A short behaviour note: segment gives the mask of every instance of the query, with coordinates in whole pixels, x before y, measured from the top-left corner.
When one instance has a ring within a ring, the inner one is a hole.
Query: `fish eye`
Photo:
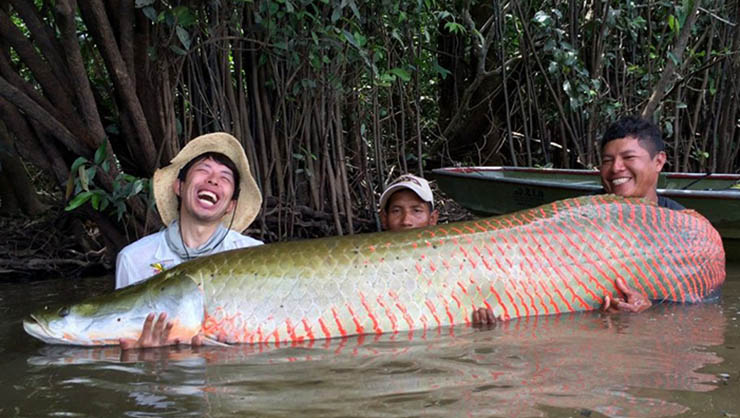
[[[61,308],[60,308],[58,312],[58,314],[60,317],[64,317],[68,315],[69,313],[69,307],[65,306]]]

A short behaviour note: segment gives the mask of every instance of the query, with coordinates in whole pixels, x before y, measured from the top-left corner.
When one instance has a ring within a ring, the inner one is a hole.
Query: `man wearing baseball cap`
[[[380,214],[382,229],[390,231],[398,231],[428,226],[437,224],[439,213],[435,210],[432,191],[427,180],[410,174],[404,174],[397,178],[382,194],[380,200]]]
[[[152,179],[154,196],[161,219],[166,229],[144,237],[122,249],[117,258],[116,269],[116,289],[136,283],[191,259],[228,250],[258,245],[263,242],[241,234],[251,223],[259,211],[262,200],[261,194],[250,172],[248,160],[239,141],[230,134],[221,132],[203,135],[193,139],[185,145],[168,166],[158,169]],[[146,319],[141,338],[137,341],[120,341],[123,348],[151,347],[177,343],[167,340],[172,324],[166,321],[166,315],[161,313],[155,324],[153,312]]]

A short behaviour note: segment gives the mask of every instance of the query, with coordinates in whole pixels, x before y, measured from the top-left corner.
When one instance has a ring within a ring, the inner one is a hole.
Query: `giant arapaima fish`
[[[393,233],[387,232],[272,244],[226,252],[184,263],[141,283],[71,305],[41,310],[23,322],[27,333],[48,343],[80,345],[117,345],[120,338],[138,338],[147,313],[165,311],[175,324],[169,337],[188,342],[196,333],[211,339],[224,335],[229,343],[295,343],[361,334],[392,333],[415,329],[430,329],[469,322],[475,308],[487,307],[504,319],[599,309],[605,295],[617,292],[615,280],[619,278],[654,301],[698,302],[714,292],[725,280],[725,255],[719,234],[705,218],[691,210],[675,211],[631,199],[603,195],[569,199],[502,216]]]

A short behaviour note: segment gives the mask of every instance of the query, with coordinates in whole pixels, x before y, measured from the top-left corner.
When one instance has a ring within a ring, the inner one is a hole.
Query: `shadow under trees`
[[[607,125],[622,114],[640,113],[659,122],[668,142],[670,171],[731,172],[738,170],[738,90],[740,86],[740,4],[735,1],[686,1],[681,4],[593,0],[494,2],[455,1],[395,2],[245,1],[7,0],[0,3],[0,118],[14,139],[12,151],[48,174],[75,209],[98,226],[108,247],[115,249],[161,226],[153,208],[146,180],[191,138],[207,132],[228,131],[242,141],[264,198],[261,214],[248,232],[269,241],[378,230],[377,198],[387,182],[403,171],[423,174],[432,167],[457,164],[593,167],[599,164],[598,139]]]

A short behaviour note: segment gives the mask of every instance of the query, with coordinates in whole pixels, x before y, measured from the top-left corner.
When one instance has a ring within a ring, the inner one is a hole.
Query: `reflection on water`
[[[123,356],[118,348],[76,348],[42,345],[23,334],[19,319],[34,307],[59,298],[59,294],[48,296],[33,286],[46,286],[56,292],[58,285],[0,286],[0,310],[11,318],[0,327],[1,383],[5,389],[0,415],[37,416],[42,415],[99,416],[102,411],[117,411],[120,415],[141,416],[350,416],[610,416],[649,417],[699,414],[711,398],[715,413],[740,414],[731,395],[737,392],[739,366],[740,269],[732,267],[720,303],[688,306],[664,305],[639,315],[604,316],[593,313],[516,320],[487,330],[445,329],[433,334],[404,334],[325,341],[309,345],[276,348],[272,346],[207,347],[134,351]],[[20,294],[30,294],[35,303],[29,307],[17,300]],[[101,291],[92,284],[85,292]]]

